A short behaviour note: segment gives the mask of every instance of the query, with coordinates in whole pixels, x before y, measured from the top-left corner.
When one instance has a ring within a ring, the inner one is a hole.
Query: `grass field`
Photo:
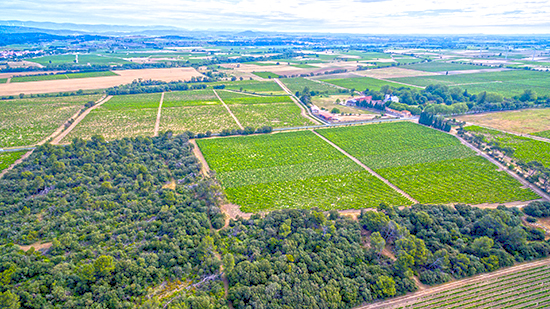
[[[441,62],[425,62],[423,63],[418,63],[407,65],[401,66],[404,68],[418,70],[428,72],[437,72],[452,71],[469,70],[473,70],[486,69],[487,67],[473,65],[467,64],[449,63]]]
[[[531,133],[537,136],[536,132],[546,131],[550,130],[550,109],[524,109],[526,110],[511,111],[479,114],[460,116],[456,117],[457,120],[464,121],[471,123],[494,128],[500,130],[528,134],[526,133]]]
[[[539,95],[550,95],[550,72],[543,72],[519,70],[512,71],[492,72],[467,74],[447,75],[422,76],[414,77],[392,78],[392,80],[419,86],[427,86],[431,84],[444,84],[450,86],[458,86],[467,90],[473,94],[484,91],[498,93],[508,97],[521,94],[526,89],[530,89],[534,91]]]
[[[170,92],[166,92],[164,98],[163,103],[163,107],[177,107],[188,106],[211,105],[221,105],[221,103],[215,95],[212,89],[203,89],[205,90],[182,91]]]
[[[7,82],[7,78],[0,78],[0,84],[6,83]]]
[[[7,168],[24,155],[26,151],[15,151],[13,152],[0,152],[0,171],[1,171]]]
[[[368,77],[352,77],[354,78],[332,79],[327,79],[322,81],[332,84],[349,89],[355,89],[359,91],[363,91],[366,89],[379,91],[382,86],[386,85],[397,88],[403,87],[407,87],[407,86],[400,84],[377,79]]]
[[[470,132],[484,135],[486,141],[490,141],[497,142],[500,147],[510,147],[514,149],[512,156],[526,163],[533,161],[537,161],[544,165],[546,168],[550,168],[550,143],[535,140],[530,138],[504,133],[497,130],[488,129],[477,126],[468,126],[463,129]]]
[[[127,137],[133,137],[141,135],[148,136],[152,136],[154,132],[154,127],[161,95],[160,93],[142,94],[115,96],[106,103],[90,112],[61,142],[68,143],[76,137],[87,139],[94,135],[102,135],[107,140],[112,140]]]
[[[525,267],[519,267],[514,271],[503,272],[499,274],[486,274],[468,279],[462,280],[463,284],[455,284],[446,289],[441,289],[444,285],[430,293],[430,290],[424,291],[423,295],[415,297],[405,297],[402,302],[388,301],[387,306],[384,302],[372,305],[372,307],[392,309],[403,308],[440,308],[445,309],[468,308],[500,308],[521,309],[532,308],[541,309],[550,307],[550,295],[547,288],[550,283],[550,266],[545,265],[529,267],[526,263]],[[372,308],[368,305],[364,309]]]
[[[295,127],[313,125],[314,123],[301,115],[301,109],[294,103],[270,103],[266,104],[247,104],[243,105],[239,104],[230,105],[231,110],[244,127],[249,126],[256,128],[264,126],[270,126],[274,128],[289,127]]]
[[[253,74],[259,77],[269,79],[274,78],[278,78],[281,77],[277,74],[270,72],[253,72]]]
[[[546,130],[548,131],[543,131],[539,132],[531,133],[533,135],[546,138],[550,139],[550,130]]]
[[[526,189],[521,189],[521,184],[504,172],[497,171],[497,167],[482,158],[476,156],[475,152],[462,145],[457,139],[447,134],[409,122],[393,123],[317,130],[318,132],[373,169],[385,178],[420,202],[425,203],[469,203],[474,204],[519,201],[536,199],[538,196]]]
[[[243,211],[252,212],[292,207],[299,208],[318,207],[325,210],[336,209],[375,207],[382,202],[394,205],[411,204],[404,198],[311,132],[307,131],[229,138],[196,140],[211,169],[215,170],[229,201],[240,206]]]
[[[313,81],[301,77],[299,78],[292,78],[280,79],[288,88],[292,93],[300,92],[304,90],[305,87],[308,87],[310,91],[313,91],[326,94],[336,94],[340,93],[340,89],[332,86]]]
[[[99,77],[112,76],[117,76],[117,74],[113,72],[109,71],[103,71],[99,72],[74,73],[62,74],[38,75],[21,76],[17,77],[13,77],[11,80],[12,83],[23,82],[37,81],[52,80],[69,79],[82,78]]]
[[[291,98],[287,96],[267,96],[249,95],[247,94],[228,91],[219,90],[217,92],[220,97],[225,103],[230,105],[233,104],[257,104],[278,103],[293,102]]]
[[[53,97],[43,98],[36,98],[20,99],[0,101],[0,148],[33,145],[45,139],[77,112],[89,101],[95,101],[99,99],[101,95],[94,95],[90,96]]]
[[[223,82],[217,82],[212,85],[225,85],[225,89],[241,91],[253,93],[264,94],[281,95],[285,93],[275,81],[264,81],[246,80],[241,81],[237,81],[229,82],[231,81]]]
[[[79,54],[78,56],[79,64],[83,66],[87,65],[88,63],[93,64],[117,64],[132,63],[123,59],[122,60],[122,55],[116,57],[112,56],[92,54]],[[77,56],[70,54],[66,55],[58,55],[46,56],[30,59],[29,61],[35,62],[45,66],[50,65],[69,64],[73,64]]]

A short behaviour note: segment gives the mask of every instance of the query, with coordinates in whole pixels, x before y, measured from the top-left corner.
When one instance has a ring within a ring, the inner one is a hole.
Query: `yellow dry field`
[[[194,76],[203,76],[193,68],[167,68],[165,69],[122,70],[120,71],[114,71],[118,76],[93,77],[87,78],[39,81],[20,83],[0,84],[0,95],[19,95],[20,93],[29,94],[65,92],[69,92],[76,91],[80,89],[85,90],[100,89],[107,88],[129,83],[138,79],[149,80],[159,80],[167,82],[182,80],[182,81],[189,80]]]
[[[307,63],[313,68],[300,68],[289,65],[285,62],[281,62],[278,66],[275,61],[271,66],[262,66],[254,64],[221,64],[222,67],[234,70],[236,76],[251,77],[258,80],[262,80],[263,79],[251,73],[254,72],[271,72],[280,75],[291,76],[303,74],[318,73],[322,73],[329,71],[344,69],[349,71],[353,71],[357,69],[358,65],[365,65],[354,61],[335,61],[328,63]]]
[[[468,123],[481,125],[501,130],[525,134],[550,130],[550,109],[528,109],[524,110],[488,113],[472,115],[468,115],[456,117],[457,120],[464,121]]]

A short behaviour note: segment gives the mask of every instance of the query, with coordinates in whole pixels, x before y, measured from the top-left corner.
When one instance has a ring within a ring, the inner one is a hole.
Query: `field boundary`
[[[426,296],[454,288],[484,280],[491,279],[504,275],[516,272],[519,270],[526,270],[540,266],[550,265],[550,258],[545,259],[532,262],[528,262],[516,265],[488,273],[484,273],[468,278],[457,280],[421,290],[410,294],[387,300],[365,305],[354,307],[354,309],[378,309],[400,307],[404,307],[412,304],[418,301],[421,297]]]
[[[400,189],[389,181],[364,164],[359,160],[351,155],[341,148],[320,134],[313,130],[312,131],[313,133],[322,139],[330,145],[336,149],[366,170],[372,175],[376,177],[396,191],[409,200],[414,203],[419,204],[419,202],[413,198],[408,194],[404,191]]]
[[[302,116],[313,121],[317,124],[328,124],[326,123],[316,117],[314,117],[309,109],[310,108],[305,108],[303,104],[300,103],[299,99],[297,99],[293,93],[286,87],[286,85],[277,78],[274,78],[275,82],[288,94],[295,104],[297,104],[300,108],[302,112]]]
[[[390,83],[395,83],[400,84],[411,87],[416,88],[424,89],[427,87],[417,86],[419,85],[408,84],[406,83],[389,80],[375,77],[361,75],[355,72],[352,72],[350,73],[359,77],[367,77],[383,81]]]
[[[216,96],[223,105],[224,106],[240,128],[240,129],[244,130],[244,128],[240,122],[230,109],[226,104],[221,98],[216,91],[216,90],[213,89],[213,91]]]
[[[107,96],[97,101],[95,105],[88,109],[84,111],[81,115],[76,118],[73,122],[67,129],[57,136],[52,140],[51,144],[59,144],[61,140],[69,134],[87,115],[93,110],[102,105],[110,100],[113,96]]]
[[[162,106],[165,93],[163,92],[161,95],[161,96],[158,109],[157,116],[154,129],[154,136],[158,136],[160,126],[161,114]]]

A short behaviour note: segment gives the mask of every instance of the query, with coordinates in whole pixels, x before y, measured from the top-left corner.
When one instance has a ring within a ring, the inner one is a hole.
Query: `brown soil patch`
[[[189,141],[193,146],[193,153],[199,160],[201,164],[201,173],[205,176],[207,176],[210,171],[210,170],[209,166],[202,153],[195,140],[191,140]]]
[[[188,80],[192,77],[203,76],[193,68],[169,68],[167,69],[153,69],[133,70],[113,71],[119,76],[94,77],[73,79],[55,80],[4,84],[0,84],[0,95],[19,95],[20,93],[31,94],[76,91],[80,89],[85,90],[98,89],[102,89],[129,83],[135,80],[140,79],[162,80],[167,82],[181,80]]]
[[[455,117],[458,120],[489,127],[505,131],[509,131],[523,134],[550,130],[550,109],[524,109],[526,110],[495,112],[463,116]]]
[[[534,202],[532,201],[514,201],[516,202],[500,203],[491,203],[493,204],[487,203],[480,204],[474,205],[470,205],[473,207],[489,209],[495,209],[499,206],[502,205],[506,207],[516,207],[520,208],[526,206],[531,202]]]
[[[165,189],[176,190],[176,183],[174,179],[171,180],[171,181],[163,185],[162,188]]]
[[[36,251],[45,251],[49,249],[52,245],[52,243],[50,242],[44,243],[36,242],[36,243],[29,245],[18,245],[19,248],[25,252],[31,249],[32,246]]]

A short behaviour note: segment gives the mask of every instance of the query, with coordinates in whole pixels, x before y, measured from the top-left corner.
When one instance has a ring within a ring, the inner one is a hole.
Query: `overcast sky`
[[[390,34],[465,34],[469,33],[504,34],[550,34],[550,0],[532,0],[528,1],[516,0],[456,0],[434,1],[421,0],[415,1],[401,0],[141,0],[3,0],[0,3],[0,19],[5,20],[42,21],[99,24],[152,25],[169,25],[188,29],[245,30],[256,30],[357,33]]]

